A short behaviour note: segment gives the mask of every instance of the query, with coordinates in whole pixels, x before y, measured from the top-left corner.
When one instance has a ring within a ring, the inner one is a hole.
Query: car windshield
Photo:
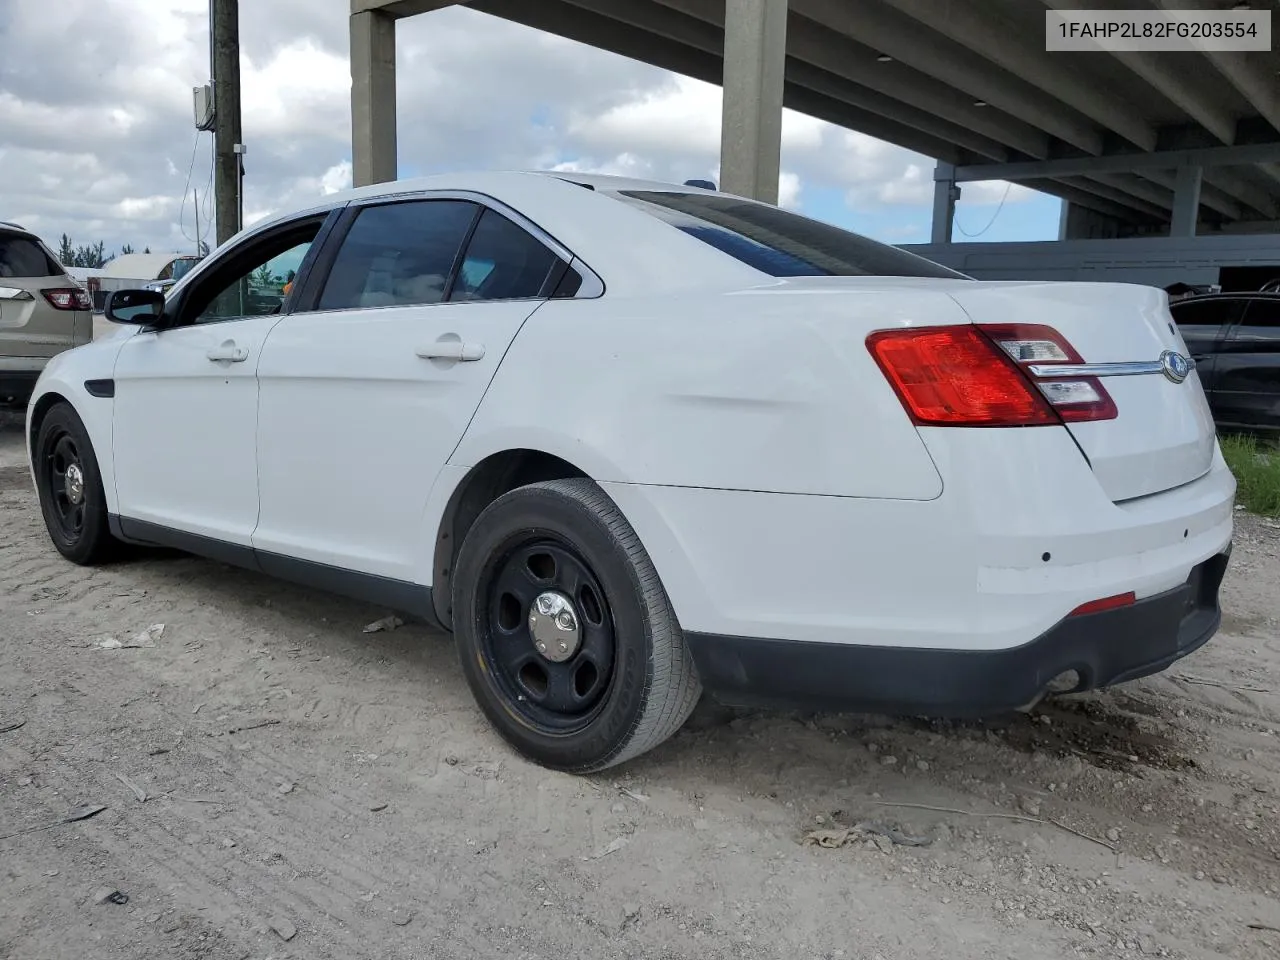
[[[194,268],[200,261],[194,258],[176,259],[173,264],[172,279],[176,281],[184,276]]]
[[[893,276],[968,279],[965,275],[918,256],[831,225],[761,203],[719,194],[624,190],[615,196],[762,272],[777,277],[812,276]]]

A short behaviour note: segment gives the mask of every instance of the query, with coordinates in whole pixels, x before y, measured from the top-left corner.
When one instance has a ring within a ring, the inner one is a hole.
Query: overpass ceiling
[[[1028,185],[1136,223],[1159,223],[1172,204],[1172,169],[1151,166],[1117,174],[1113,164],[1095,176],[1073,169],[1071,176],[1028,176],[1026,161],[1097,157],[1256,144],[1278,144],[1274,159],[1205,167],[1201,217],[1211,223],[1280,220],[1280,54],[1269,52],[1045,53],[1045,9],[1231,10],[1239,0],[789,0],[786,106],[957,166],[1022,165],[1021,179]],[[470,0],[465,6],[713,83],[721,79],[725,0]],[[351,0],[352,13],[378,8],[401,18],[452,4],[438,0]],[[1280,11],[1280,0],[1250,0],[1253,10]]]

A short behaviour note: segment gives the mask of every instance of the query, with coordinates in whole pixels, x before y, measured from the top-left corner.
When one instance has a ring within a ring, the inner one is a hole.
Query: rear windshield
[[[837,227],[765,204],[714,194],[649,191],[621,191],[616,195],[625,201],[660,218],[688,234],[766,274],[777,277],[810,276],[894,276],[968,279],[962,274],[928,260]]]
[[[0,231],[0,277],[17,278],[40,278],[64,275],[64,270],[36,239],[27,236]]]

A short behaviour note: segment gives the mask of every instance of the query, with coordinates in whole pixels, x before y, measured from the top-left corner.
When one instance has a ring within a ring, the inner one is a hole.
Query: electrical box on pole
[[[207,131],[213,128],[215,120],[215,105],[212,85],[204,84],[193,88],[194,123],[197,130],[202,131]]]

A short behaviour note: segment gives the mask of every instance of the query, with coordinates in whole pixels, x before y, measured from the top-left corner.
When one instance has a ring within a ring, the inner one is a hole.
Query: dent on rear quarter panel
[[[864,345],[867,333],[888,326],[924,322],[949,300],[909,293],[862,296],[845,292],[781,296],[736,293],[660,298],[622,298],[549,302],[528,321],[510,349],[451,463],[471,465],[497,450],[533,446],[566,459],[600,481],[877,498],[928,500],[941,495],[942,480],[919,436]]]

